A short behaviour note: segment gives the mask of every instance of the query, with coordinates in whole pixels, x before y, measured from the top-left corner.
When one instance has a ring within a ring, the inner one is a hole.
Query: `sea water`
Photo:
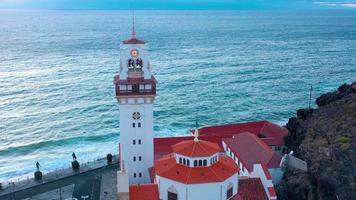
[[[136,11],[136,34],[149,44],[152,69],[158,81],[154,113],[154,131],[156,137],[186,135],[198,119],[199,126],[204,126],[260,120],[268,120],[282,125],[301,108],[308,106],[310,85],[313,85],[312,98],[316,98],[319,94],[335,89],[342,83],[356,81],[356,11],[348,10],[328,11]],[[119,72],[119,46],[121,41],[131,36],[131,11],[30,11],[0,10],[0,179],[7,182],[8,178],[31,175],[35,169],[35,163],[39,161],[44,172],[70,166],[71,152],[76,152],[79,161],[83,162],[104,156],[108,153],[117,154],[120,139],[119,124],[119,111],[114,91],[113,76]]]

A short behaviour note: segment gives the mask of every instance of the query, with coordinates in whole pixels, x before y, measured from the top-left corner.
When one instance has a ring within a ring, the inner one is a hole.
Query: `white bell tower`
[[[120,49],[120,73],[114,77],[114,81],[116,93],[116,97],[118,101],[120,113],[120,142],[121,148],[120,157],[125,166],[127,172],[129,176],[129,184],[150,183],[150,177],[148,169],[153,166],[154,153],[153,146],[153,105],[156,94],[156,80],[151,73],[147,50],[147,46],[143,40],[136,38],[133,25],[132,37],[121,44]]]

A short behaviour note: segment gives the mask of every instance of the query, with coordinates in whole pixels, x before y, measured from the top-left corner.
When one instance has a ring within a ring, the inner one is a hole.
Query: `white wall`
[[[119,104],[120,116],[120,139],[122,160],[124,161],[126,169],[129,175],[130,184],[137,183],[146,183],[150,182],[150,177],[147,169],[153,166],[153,104],[151,103],[134,103],[132,104],[126,103],[124,104]],[[135,120],[131,117],[134,112],[138,112],[141,114],[141,118],[139,120]],[[141,122],[141,127],[138,127],[138,122]],[[142,173],[142,178],[139,178],[139,173]],[[133,145],[133,140],[135,140],[137,144]],[[134,156],[136,157],[136,161],[132,161]],[[134,128],[132,127],[132,123],[136,124]],[[137,178],[134,178],[134,173],[136,173]],[[138,144],[138,140],[141,140],[141,144]],[[140,155],[142,160],[140,162],[139,160]]]
[[[178,193],[178,200],[198,200],[202,199],[207,200],[226,200],[226,193],[229,183],[233,184],[233,196],[237,194],[238,190],[238,176],[239,175],[235,174],[223,182],[199,184],[185,184],[168,179],[163,177],[157,176],[157,181],[159,188],[160,199],[167,200],[168,196],[168,190],[173,187]]]
[[[262,183],[266,193],[269,199],[276,199],[271,197],[269,194],[268,187],[274,187],[272,181],[273,180],[268,180],[263,169],[261,164],[254,164],[253,166],[253,170],[250,175],[252,177],[260,178],[260,179]]]

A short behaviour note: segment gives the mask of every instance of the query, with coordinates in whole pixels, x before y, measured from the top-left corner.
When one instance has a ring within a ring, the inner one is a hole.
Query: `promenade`
[[[66,200],[70,199],[71,200],[97,200],[102,199],[101,196],[105,196],[105,199],[110,200],[116,198],[116,172],[118,168],[118,156],[113,156],[113,161],[108,164],[106,157],[85,163],[80,163],[81,165],[79,170],[75,171],[70,167],[65,169],[51,172],[44,174],[42,180],[38,181],[33,178],[22,180],[15,182],[3,183],[3,188],[0,192],[0,200],[13,200],[28,199],[43,200],[41,199],[50,200],[55,199]]]

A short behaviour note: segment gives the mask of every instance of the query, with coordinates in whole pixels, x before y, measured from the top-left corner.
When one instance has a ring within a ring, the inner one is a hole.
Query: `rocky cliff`
[[[277,189],[278,198],[282,200],[300,200],[304,199],[317,200],[345,200],[356,199],[356,82],[349,85],[345,84],[341,86],[335,91],[324,94],[316,99],[317,109],[301,109],[297,111],[297,116],[290,118],[286,126],[290,132],[286,139],[286,143],[289,148],[294,151],[296,156],[308,162],[308,172],[304,172],[288,170]]]

